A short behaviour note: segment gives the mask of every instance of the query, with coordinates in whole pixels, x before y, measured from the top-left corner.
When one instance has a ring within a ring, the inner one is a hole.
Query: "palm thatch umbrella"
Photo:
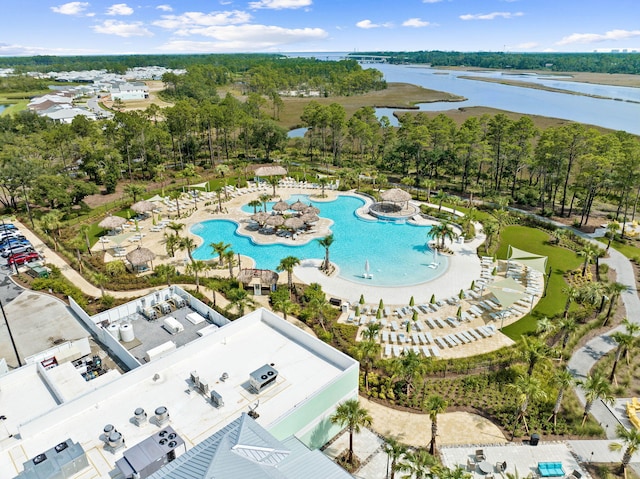
[[[101,228],[112,230],[118,229],[128,221],[122,217],[109,215],[98,224]]]
[[[138,268],[145,265],[150,262],[152,262],[156,255],[149,249],[138,246],[137,248],[132,251],[126,254],[126,258],[129,262],[134,268]]]
[[[405,191],[401,189],[397,188],[392,188],[381,193],[382,200],[395,203],[400,203],[407,202],[411,199],[411,195]]]
[[[259,212],[251,216],[252,220],[257,222],[261,226],[265,224],[265,223],[271,216],[269,213],[265,212]]]
[[[299,217],[303,222],[309,224],[317,222],[320,218],[315,214],[311,213],[304,213],[303,215]]]
[[[283,225],[284,221],[285,221],[283,217],[279,215],[270,215],[265,224],[269,226],[271,226],[275,227]]]
[[[311,213],[317,215],[320,213],[320,209],[316,207],[309,205],[303,210],[302,211],[303,214]]]
[[[284,226],[288,229],[292,231],[295,231],[303,227],[305,223],[304,222],[300,217],[290,217],[292,218],[287,218],[284,222]]]
[[[145,200],[141,200],[133,204],[130,208],[137,213],[143,214],[144,213],[151,211],[157,207],[151,202]]]
[[[293,203],[290,207],[290,209],[298,212],[302,212],[304,210],[309,207],[309,206],[302,202],[298,199],[297,201]]]
[[[280,200],[271,207],[275,211],[282,212],[287,210],[290,209],[290,205],[287,202]]]

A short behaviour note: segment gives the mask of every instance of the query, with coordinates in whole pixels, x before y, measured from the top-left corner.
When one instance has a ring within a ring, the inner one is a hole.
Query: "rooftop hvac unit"
[[[203,395],[208,396],[209,394],[209,387],[208,382],[204,381],[200,381],[199,385],[199,389]]]
[[[122,458],[116,461],[116,465],[119,470],[126,479],[145,479],[161,468],[181,455],[186,450],[184,442],[176,432],[169,426],[125,451]]]
[[[273,367],[267,364],[251,373],[249,377],[249,382],[251,386],[256,393],[259,393],[266,388],[271,385],[275,384],[278,373]]]
[[[167,408],[163,406],[161,406],[155,409],[155,417],[157,425],[161,427],[166,424],[169,420],[169,414]]]
[[[23,463],[23,472],[18,475],[15,479],[39,479],[46,478],[67,479],[72,477],[89,466],[84,450],[81,445],[75,443],[70,439],[67,440]]]
[[[149,308],[145,308],[142,312],[145,317],[149,320],[154,320],[158,319],[157,312],[153,307],[147,307]]]
[[[223,407],[224,405],[223,399],[221,395],[214,390],[213,389],[210,393],[211,402],[214,407],[219,408]]]
[[[144,409],[140,407],[135,409],[134,414],[134,422],[135,422],[137,426],[141,426],[142,424],[146,423],[147,419],[147,414],[144,410]]]
[[[174,317],[170,316],[164,319],[164,323],[163,325],[166,330],[171,334],[176,334],[183,331],[184,329],[183,325],[177,320]]]
[[[107,443],[108,447],[112,449],[114,452],[124,446],[125,444],[124,438],[120,432],[114,431],[108,436]]]

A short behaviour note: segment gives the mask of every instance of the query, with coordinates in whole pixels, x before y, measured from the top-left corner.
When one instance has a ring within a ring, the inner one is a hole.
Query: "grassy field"
[[[540,299],[533,313],[504,328],[503,333],[515,340],[524,333],[536,330],[537,319],[547,316],[553,316],[564,309],[566,298],[561,290],[567,286],[563,276],[566,272],[578,268],[582,260],[573,251],[560,247],[548,245],[549,234],[541,230],[522,226],[508,226],[501,232],[501,242],[496,256],[501,259],[506,258],[509,245],[540,255],[548,256],[548,266],[553,270],[547,288],[547,295]]]
[[[364,106],[402,108],[409,108],[418,103],[424,103],[440,101],[446,101],[455,102],[464,100],[464,98],[445,92],[430,90],[415,85],[404,83],[389,83],[387,89],[359,95],[347,96],[339,96],[323,98],[283,98],[284,108],[281,112],[279,122],[283,127],[292,128],[300,126],[300,117],[304,108],[310,101],[315,100],[322,104],[341,103],[345,109],[349,118],[357,109]]]
[[[615,240],[611,242],[611,247],[615,249],[621,253],[626,257],[630,259],[640,258],[640,248],[632,244],[622,243]],[[605,249],[608,242],[608,238],[598,238],[596,239],[601,242],[605,245]]]

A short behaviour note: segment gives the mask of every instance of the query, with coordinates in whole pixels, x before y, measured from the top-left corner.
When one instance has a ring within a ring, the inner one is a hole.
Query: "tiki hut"
[[[255,172],[255,176],[258,177],[281,176],[285,176],[287,174],[287,170],[283,167],[279,166],[265,166],[256,168]]]
[[[297,212],[301,212],[310,207],[298,199],[297,201],[290,205],[290,209]]]
[[[302,211],[303,214],[311,213],[312,214],[317,215],[320,213],[320,209],[316,207],[309,205],[303,210]]]
[[[97,225],[103,228],[113,231],[122,227],[127,221],[126,219],[122,217],[109,215]]]
[[[310,213],[304,213],[300,218],[304,223],[309,224],[316,223],[320,219],[316,214]]]
[[[276,227],[283,225],[284,221],[285,221],[283,217],[279,215],[272,215],[266,220],[265,224],[269,226]]]
[[[152,202],[144,200],[142,200],[133,204],[130,208],[132,210],[137,213],[142,214],[149,212],[156,208],[156,207]]]
[[[284,226],[289,230],[293,232],[301,228],[305,225],[304,221],[299,217],[290,217],[292,218],[287,218],[284,222]]]
[[[271,216],[273,216],[268,213],[264,212],[258,212],[250,217],[252,220],[256,222],[262,227]]]
[[[411,200],[411,195],[405,191],[401,189],[397,188],[392,188],[381,193],[381,199],[384,201],[394,203],[405,203]]]
[[[275,291],[279,277],[278,273],[270,270],[256,269],[246,268],[248,269],[241,269],[237,277],[238,281],[242,283],[244,288],[250,291],[255,295],[269,294],[270,292]]]
[[[138,247],[131,252],[127,253],[126,258],[131,265],[135,271],[139,272],[143,271],[147,269],[147,263],[152,262],[155,258],[155,254],[149,249],[138,246]],[[150,267],[153,267],[152,263]]]
[[[283,212],[288,210],[290,209],[290,205],[286,202],[282,200],[280,200],[272,206],[272,210],[279,212]]]

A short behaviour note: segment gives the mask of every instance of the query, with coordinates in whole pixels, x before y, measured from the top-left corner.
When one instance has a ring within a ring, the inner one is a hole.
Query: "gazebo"
[[[151,267],[153,268],[152,260],[155,259],[155,254],[149,249],[138,246],[137,248],[127,254],[126,257],[127,261],[131,264],[135,271],[138,272],[145,271],[147,263],[151,262]]]
[[[242,283],[245,289],[252,289],[254,295],[262,295],[264,291],[268,294],[270,291],[275,291],[279,277],[278,273],[272,270],[256,269],[246,268],[248,269],[241,269],[237,277],[238,281]]]
[[[281,176],[285,176],[287,174],[287,170],[281,166],[262,166],[255,169],[255,176],[258,177]]]
[[[393,188],[380,193],[381,201],[374,203],[369,209],[370,214],[377,217],[387,219],[407,219],[419,212],[417,208],[409,204],[412,195],[401,189],[397,188]]]

